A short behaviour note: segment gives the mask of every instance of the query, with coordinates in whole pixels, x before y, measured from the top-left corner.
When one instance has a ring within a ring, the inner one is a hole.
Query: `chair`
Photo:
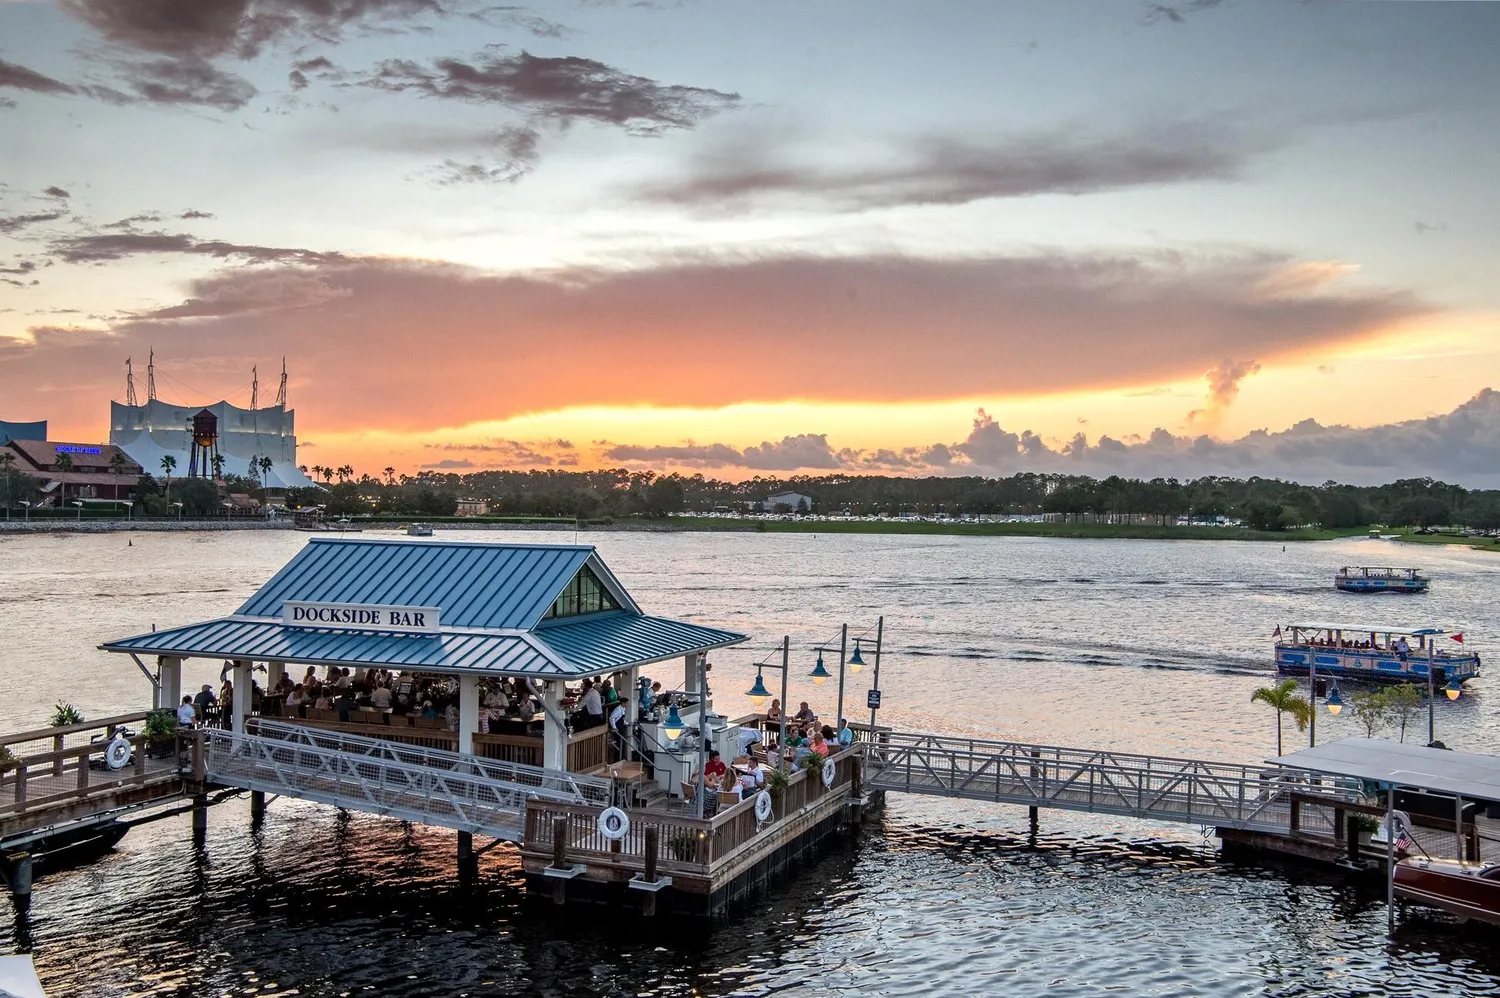
[[[762,765],[768,765],[769,761],[767,752],[764,746],[758,742],[750,746],[750,757],[756,763]]]
[[[684,803],[691,803],[695,800],[696,792],[696,784],[689,782],[680,782],[681,792]]]
[[[718,791],[718,798],[719,806],[721,809],[731,807],[738,804],[742,801],[741,795],[731,792],[725,791]]]

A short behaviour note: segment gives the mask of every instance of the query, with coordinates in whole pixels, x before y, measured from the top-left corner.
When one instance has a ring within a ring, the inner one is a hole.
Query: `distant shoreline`
[[[481,517],[364,519],[352,521],[346,533],[355,534],[372,529],[397,529],[411,522],[431,523],[437,531],[532,530],[595,532],[699,532],[1029,537],[1079,539],[1206,540],[1284,543],[1365,538],[1368,527],[1353,527],[1342,530],[1307,529],[1280,531],[1255,531],[1240,527],[1177,526],[1046,522],[941,522],[897,520],[824,520],[820,521],[678,516],[667,518],[604,522],[574,521],[553,517],[499,519]],[[161,521],[87,520],[0,521],[0,536],[29,534],[271,530],[329,534],[342,533],[336,528],[309,531],[286,521],[237,520]],[[1474,550],[1500,552],[1500,541],[1446,534],[1419,535],[1403,532],[1393,539],[1414,544],[1464,545]]]

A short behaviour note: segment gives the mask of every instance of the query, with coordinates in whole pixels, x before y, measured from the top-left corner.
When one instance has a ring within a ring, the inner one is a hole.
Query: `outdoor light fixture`
[[[815,685],[821,686],[831,675],[825,667],[820,648],[818,657],[814,668],[809,674]]]
[[[1449,680],[1448,684],[1443,689],[1450,701],[1458,699],[1463,690],[1462,684],[1456,676]]]
[[[1340,713],[1343,707],[1343,702],[1336,684],[1327,697],[1325,702],[1328,710],[1331,715],[1336,716]]]
[[[754,684],[746,694],[755,708],[759,709],[770,696],[770,692],[766,689],[760,669],[758,669]]]
[[[673,704],[669,708],[668,716],[662,727],[663,732],[671,743],[677,741],[687,729],[680,717],[677,706]]]
[[[850,671],[857,674],[862,669],[865,664],[861,654],[859,640],[857,637],[855,643],[855,647],[851,656],[847,662]]]

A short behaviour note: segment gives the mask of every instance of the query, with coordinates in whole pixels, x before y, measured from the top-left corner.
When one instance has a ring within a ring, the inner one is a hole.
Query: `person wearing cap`
[[[199,723],[206,723],[209,710],[216,704],[217,699],[209,684],[204,684],[195,698],[195,704]]]

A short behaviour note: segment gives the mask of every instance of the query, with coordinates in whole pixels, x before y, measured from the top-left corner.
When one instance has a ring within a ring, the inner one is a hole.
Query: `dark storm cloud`
[[[457,5],[446,0],[59,0],[60,6],[95,29],[106,40],[121,47],[175,57],[214,58],[222,55],[251,60],[270,43],[291,39],[337,42],[348,28],[389,29],[425,16],[447,14]]]
[[[9,216],[0,216],[0,234],[10,235],[27,227],[59,219],[65,217],[67,213],[63,211],[51,211]]]
[[[591,59],[576,57],[544,58],[523,51],[512,56],[484,52],[466,61],[449,57],[425,64],[412,60],[387,60],[360,84],[388,92],[409,92],[429,97],[498,104],[521,109],[537,117],[563,121],[594,120],[645,132],[677,127],[691,127],[710,115],[738,104],[739,95],[705,88],[661,84],[648,78],[631,75]]]
[[[75,94],[78,90],[73,86],[25,67],[0,59],[0,87],[6,87],[38,93],[63,94]]]
[[[635,193],[646,201],[700,208],[738,208],[755,201],[815,201],[822,205],[851,210],[911,204],[962,204],[989,198],[1015,198],[1051,194],[1076,195],[1159,184],[1235,179],[1245,162],[1266,145],[1232,135],[1227,129],[1200,124],[1149,127],[1115,137],[1095,138],[1063,132],[1015,136],[988,143],[942,138],[907,144],[884,157],[845,166],[824,166],[794,161],[758,135],[749,135],[697,157],[687,175],[648,185]]]
[[[219,241],[203,241],[189,235],[160,232],[122,232],[118,233],[78,235],[56,240],[49,245],[54,258],[66,263],[93,263],[118,260],[137,255],[168,254],[195,255],[219,258],[236,258],[253,262],[289,261],[316,262],[338,259],[338,254],[321,253],[302,249],[268,247],[236,244]]]
[[[123,84],[141,101],[160,104],[205,106],[228,112],[240,109],[258,94],[256,88],[242,77],[220,70],[205,59],[183,58],[116,63],[116,70]]]

